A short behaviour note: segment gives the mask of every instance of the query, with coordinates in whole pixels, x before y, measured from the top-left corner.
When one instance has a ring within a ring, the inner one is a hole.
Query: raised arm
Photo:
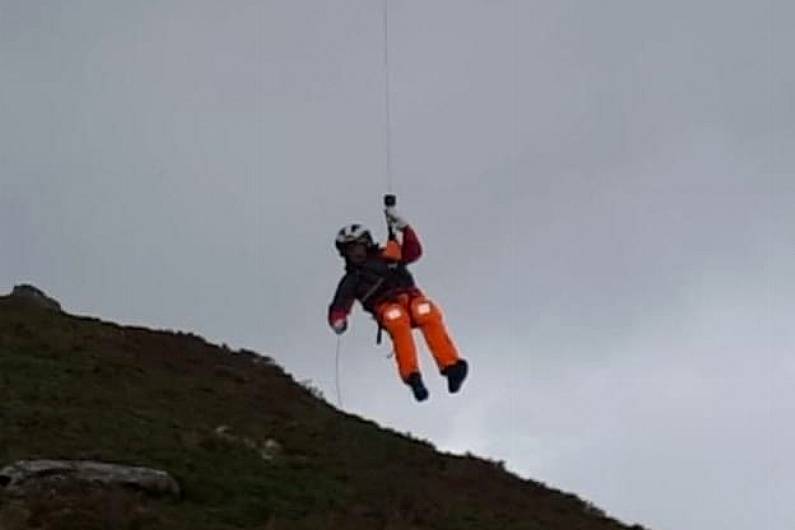
[[[403,237],[400,262],[407,264],[417,261],[422,256],[422,246],[416,233],[402,217],[397,212],[394,206],[388,206],[385,210],[388,221],[392,229],[402,232]]]
[[[422,246],[416,233],[410,226],[406,225],[403,229],[402,258],[402,262],[408,264],[416,261],[422,256]]]

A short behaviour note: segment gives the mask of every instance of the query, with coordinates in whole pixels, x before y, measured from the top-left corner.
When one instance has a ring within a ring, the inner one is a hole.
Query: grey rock
[[[22,460],[0,470],[0,488],[10,495],[25,496],[28,491],[43,486],[54,486],[71,482],[81,482],[109,486],[122,486],[142,491],[155,496],[170,496],[179,498],[181,494],[180,486],[168,472],[149,468],[128,466],[90,461],[46,460]]]
[[[60,303],[56,300],[46,295],[43,291],[32,285],[28,284],[21,284],[14,287],[11,294],[11,297],[29,302],[37,306],[59,312],[62,310]]]
[[[282,455],[283,451],[282,445],[277,441],[273,439],[268,439],[261,445],[260,454],[263,459],[267,461],[273,461],[277,459]]]
[[[261,441],[256,440],[243,436],[237,436],[231,432],[231,428],[227,425],[221,425],[216,428],[214,432],[217,437],[231,444],[243,446],[250,450],[257,452],[264,461],[273,462],[279,459],[283,454],[283,447],[279,442],[271,438]]]

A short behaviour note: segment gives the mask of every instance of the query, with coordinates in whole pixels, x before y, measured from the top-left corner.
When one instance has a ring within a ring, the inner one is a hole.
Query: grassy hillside
[[[36,528],[81,529],[262,529],[521,530],[616,530],[629,528],[577,498],[509,474],[493,463],[475,458],[438,454],[431,445],[378,427],[375,423],[342,413],[314,396],[266,358],[211,345],[194,335],[125,327],[44,309],[19,298],[0,297],[0,468],[21,459],[54,458],[96,460],[164,469],[176,477],[184,490],[181,500],[158,500],[130,491],[77,487],[55,493],[46,491],[23,500],[0,494],[0,530]],[[261,448],[266,440],[276,449],[264,459]]]

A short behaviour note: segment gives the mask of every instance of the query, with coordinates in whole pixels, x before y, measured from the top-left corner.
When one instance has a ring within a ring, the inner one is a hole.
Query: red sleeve
[[[333,325],[337,321],[346,319],[349,313],[342,309],[333,309],[329,311],[328,321],[329,325]]]
[[[402,261],[405,263],[411,263],[416,261],[422,256],[422,247],[417,235],[411,227],[408,226],[403,229],[402,256]]]

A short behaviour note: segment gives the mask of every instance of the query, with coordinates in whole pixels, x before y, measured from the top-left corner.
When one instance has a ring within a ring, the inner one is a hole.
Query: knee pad
[[[406,311],[401,306],[396,304],[392,304],[383,308],[380,313],[380,317],[381,325],[391,333],[394,330],[402,328],[410,328],[410,318]]]
[[[441,322],[442,318],[441,312],[438,307],[429,300],[423,298],[419,298],[412,301],[411,308],[411,316],[413,320],[417,325],[422,326],[429,323],[436,322]]]

